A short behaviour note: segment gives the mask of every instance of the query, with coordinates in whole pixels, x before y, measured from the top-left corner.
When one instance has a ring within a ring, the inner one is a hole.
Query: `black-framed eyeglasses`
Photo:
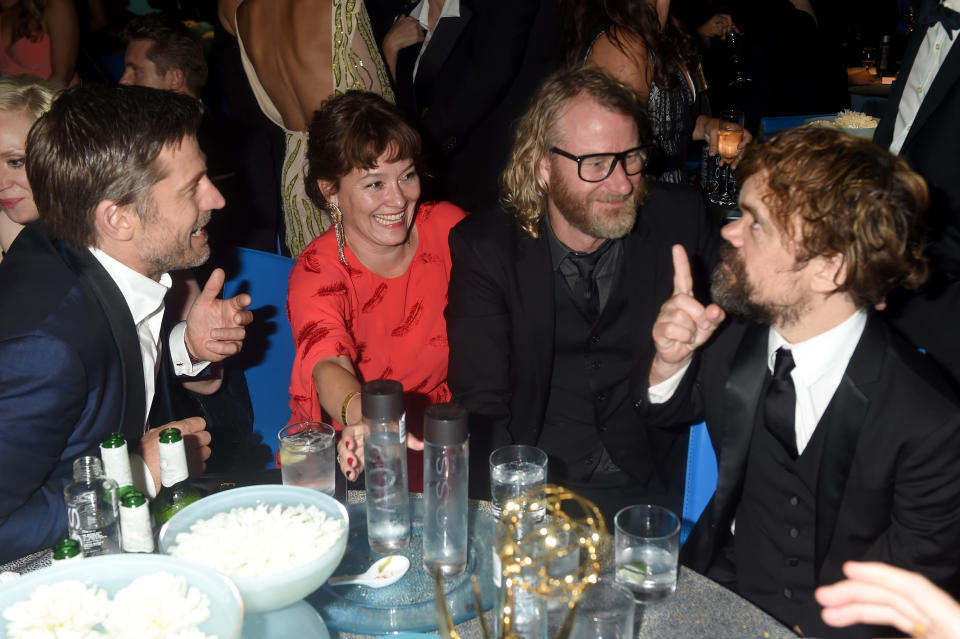
[[[626,174],[630,176],[640,174],[643,170],[646,159],[646,152],[644,147],[638,146],[619,153],[599,153],[577,156],[556,147],[550,147],[549,151],[574,161],[578,164],[578,175],[581,180],[588,182],[599,182],[604,180],[613,173],[618,163],[622,164]]]

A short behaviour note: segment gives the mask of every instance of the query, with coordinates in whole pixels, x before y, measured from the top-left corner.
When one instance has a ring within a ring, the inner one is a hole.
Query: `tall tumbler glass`
[[[523,445],[510,445],[498,449],[492,452],[489,459],[492,501],[494,516],[499,518],[506,503],[510,500],[515,499],[536,488],[545,484],[547,475],[547,456],[545,452],[533,446]]]

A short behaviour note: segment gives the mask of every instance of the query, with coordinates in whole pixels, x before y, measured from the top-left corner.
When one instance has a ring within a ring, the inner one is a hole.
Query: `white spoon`
[[[364,574],[354,575],[345,575],[331,578],[326,582],[331,586],[357,584],[373,588],[381,588],[392,584],[399,580],[408,570],[410,566],[410,562],[408,558],[402,555],[391,555],[377,560]]]

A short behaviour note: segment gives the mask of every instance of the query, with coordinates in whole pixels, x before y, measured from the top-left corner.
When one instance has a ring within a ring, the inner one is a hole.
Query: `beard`
[[[756,288],[748,279],[743,261],[729,243],[722,247],[720,255],[723,263],[717,265],[711,275],[711,299],[727,312],[757,323],[779,327],[789,326],[798,322],[808,308],[807,301],[802,299],[793,303],[783,304],[756,301]]]
[[[616,239],[627,235],[635,224],[638,206],[642,204],[646,191],[643,179],[627,196],[605,195],[594,193],[581,196],[574,194],[560,172],[556,171],[552,177],[550,187],[550,196],[559,211],[571,226],[581,232],[598,239]],[[591,212],[594,202],[619,203],[617,207],[605,207],[607,211],[603,214]]]

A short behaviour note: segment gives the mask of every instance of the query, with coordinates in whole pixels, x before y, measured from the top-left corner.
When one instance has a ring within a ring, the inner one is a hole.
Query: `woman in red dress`
[[[408,444],[419,449],[423,410],[432,403],[449,401],[450,393],[446,383],[448,348],[444,316],[450,268],[448,230],[465,216],[464,212],[450,203],[419,203],[420,185],[417,169],[421,148],[420,137],[396,108],[374,93],[351,91],[327,101],[315,115],[309,129],[307,192],[317,206],[330,212],[335,226],[316,238],[300,255],[290,277],[288,309],[296,350],[291,382],[291,423],[328,418],[344,430],[338,449],[341,468],[349,480],[355,480],[363,464],[363,433],[359,392],[363,382],[388,377],[404,384],[408,434]],[[412,488],[420,486],[422,459],[417,454],[410,459],[409,474]]]

